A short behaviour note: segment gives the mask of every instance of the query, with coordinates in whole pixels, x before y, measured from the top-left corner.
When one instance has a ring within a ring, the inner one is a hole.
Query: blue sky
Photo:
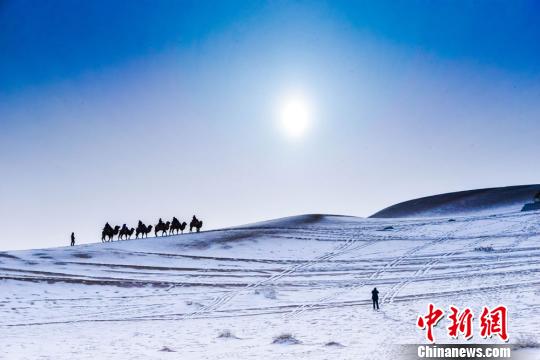
[[[7,230],[0,240],[0,249],[64,245],[74,230],[82,243],[95,241],[103,222],[125,223],[176,216],[186,218],[196,212],[211,228],[306,212],[338,213],[365,216],[395,202],[433,193],[481,187],[538,182],[537,159],[540,130],[540,6],[538,2],[474,1],[257,2],[105,1],[0,1],[0,167],[5,174],[0,191],[0,225]],[[284,136],[275,117],[280,103],[292,93],[301,93],[310,103],[314,119],[306,135],[294,141]],[[21,233],[29,222],[36,225]]]
[[[194,47],[215,35],[246,22],[253,28],[257,27],[256,23],[275,20],[275,32],[282,26],[288,27],[305,18],[303,12],[319,12],[321,22],[326,19],[352,31],[369,34],[382,40],[449,59],[460,60],[526,73],[537,73],[540,69],[540,47],[538,26],[540,3],[533,1],[457,1],[333,1],[329,2],[199,1],[69,1],[49,1],[35,2],[27,0],[10,1],[4,0],[0,5],[1,32],[0,39],[3,55],[0,59],[2,84],[2,91],[24,90],[27,85],[45,84],[76,76],[88,71],[99,71],[108,66],[119,65],[134,58],[151,56],[171,48],[183,49]],[[243,28],[247,33],[253,29]]]

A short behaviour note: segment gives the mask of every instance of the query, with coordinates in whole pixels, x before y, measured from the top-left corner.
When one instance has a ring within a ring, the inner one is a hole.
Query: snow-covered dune
[[[450,304],[468,306],[478,313],[482,306],[508,305],[510,344],[534,344],[538,340],[540,297],[540,212],[533,212],[513,212],[502,215],[428,219],[367,219],[341,216],[309,215],[280,219],[234,228],[185,235],[36,250],[0,252],[0,358],[13,359],[123,359],[359,359],[398,358],[399,349],[388,344],[422,343],[424,334],[414,326],[417,316],[425,312],[428,301],[445,308]],[[375,285],[380,290],[381,311],[371,310],[370,291]],[[435,332],[441,342],[450,342],[442,324]],[[282,336],[273,344],[273,338],[288,333],[293,337]],[[495,341],[475,337],[474,342]]]
[[[448,193],[415,199],[399,203],[386,208],[372,215],[371,218],[413,218],[428,217],[451,216],[493,214],[502,213],[520,210],[525,204],[531,202],[533,198],[540,190],[540,185],[536,184],[534,185],[526,185],[492,188],[480,189]]]

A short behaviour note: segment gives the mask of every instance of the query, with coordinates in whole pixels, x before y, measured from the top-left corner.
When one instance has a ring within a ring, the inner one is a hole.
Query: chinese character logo
[[[496,334],[503,341],[508,341],[507,322],[507,308],[502,305],[491,310],[485,306],[482,309],[482,313],[480,317],[480,336],[484,338],[490,338]],[[466,308],[462,311],[451,304],[448,315],[449,325],[447,328],[447,334],[450,338],[457,339],[460,335],[466,340],[473,338],[473,327],[474,313],[470,308]],[[445,314],[443,309],[437,308],[431,302],[428,306],[428,310],[427,315],[419,316],[417,320],[417,327],[425,331],[426,339],[431,343],[435,342],[433,331],[434,327],[436,327],[440,320],[444,318]]]
[[[481,330],[480,335],[484,338],[489,338],[494,335],[498,335],[502,341],[508,341],[507,326],[507,310],[505,306],[499,306],[490,311],[487,307],[484,306],[480,318],[480,324]]]
[[[433,327],[442,319],[444,315],[444,311],[435,307],[431,302],[429,305],[429,310],[427,315],[418,318],[417,322],[417,326],[422,329],[427,328],[426,337],[429,342],[434,342],[433,333]]]
[[[448,317],[452,324],[447,328],[449,337],[454,338],[458,338],[458,333],[462,333],[464,335],[464,339],[470,339],[473,335],[472,331],[473,323],[472,325],[473,317],[473,313],[469,308],[465,308],[463,312],[460,313],[458,308],[454,306],[450,306],[451,313]]]

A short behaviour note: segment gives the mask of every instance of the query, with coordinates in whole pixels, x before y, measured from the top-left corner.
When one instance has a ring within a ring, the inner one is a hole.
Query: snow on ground
[[[424,343],[423,332],[415,328],[416,316],[425,313],[428,302],[447,309],[451,303],[459,307],[470,306],[478,315],[482,306],[508,305],[510,344],[540,343],[540,212],[514,213],[500,215],[428,219],[366,219],[336,216],[308,215],[281,219],[235,228],[179,236],[36,250],[0,252],[0,359],[242,359],[358,359],[399,358],[400,348],[389,344]],[[375,286],[380,290],[381,311],[371,310],[370,290]],[[530,347],[520,351],[529,358],[540,358],[539,348]],[[440,342],[451,342],[446,336],[444,326],[438,326],[435,335]],[[292,340],[272,342],[282,334],[292,334]],[[479,338],[476,328],[474,343],[490,342]],[[476,251],[477,247],[492,247],[494,251]]]

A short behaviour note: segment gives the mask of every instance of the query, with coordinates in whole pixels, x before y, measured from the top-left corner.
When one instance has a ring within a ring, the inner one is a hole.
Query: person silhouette
[[[372,290],[372,295],[373,309],[379,310],[378,296],[379,292],[376,287]]]
[[[71,246],[75,246],[75,237],[74,232],[72,232],[71,237]]]
[[[194,227],[197,228],[198,224],[199,226],[199,221],[195,215],[194,214],[190,223],[190,231],[191,233]]]

